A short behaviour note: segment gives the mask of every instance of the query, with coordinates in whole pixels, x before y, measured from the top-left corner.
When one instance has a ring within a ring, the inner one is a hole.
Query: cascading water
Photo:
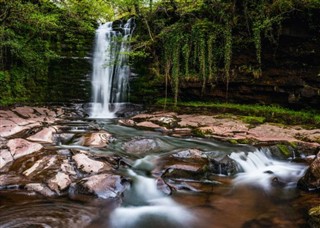
[[[124,192],[124,201],[125,207],[119,207],[112,212],[110,216],[110,226],[113,228],[128,228],[151,227],[164,227],[168,228],[173,227],[190,227],[191,222],[194,220],[193,215],[186,209],[172,200],[171,198],[165,196],[161,191],[157,189],[155,179],[142,176],[129,169],[127,173],[132,179],[132,186]]]
[[[126,22],[126,24],[117,31],[113,30],[113,23],[110,22],[100,25],[96,32],[95,47],[93,58],[92,86],[93,94],[93,103],[90,117],[95,118],[111,118],[115,117],[115,113],[119,111],[121,103],[126,102],[128,98],[128,80],[130,73],[130,68],[128,62],[128,53],[130,49],[129,41],[133,31],[134,22],[132,18]]]
[[[237,153],[233,153],[228,156],[238,163],[241,168],[243,172],[238,173],[236,178],[234,180],[234,184],[246,184],[257,185],[264,188],[266,190],[270,190],[273,184],[277,185],[281,185],[284,187],[295,187],[298,180],[304,173],[306,169],[306,166],[299,164],[290,163],[273,159],[269,150],[265,148],[253,152],[243,153],[245,152]]]

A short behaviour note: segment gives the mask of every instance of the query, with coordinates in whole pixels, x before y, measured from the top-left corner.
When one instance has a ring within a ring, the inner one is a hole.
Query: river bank
[[[92,120],[84,118],[87,114],[81,105],[71,107],[18,107],[0,111],[1,120],[0,139],[0,189],[4,195],[14,192],[25,192],[29,195],[42,195],[49,198],[61,197],[88,202],[95,198],[107,200],[114,199],[123,201],[123,196],[135,178],[122,171],[128,167],[146,174],[151,172],[156,181],[160,191],[166,195],[187,190],[192,193],[206,192],[211,194],[208,184],[216,191],[224,192],[225,185],[229,186],[231,181],[228,176],[234,175],[235,163],[223,151],[251,151],[250,144],[258,148],[270,148],[271,153],[281,160],[289,160],[295,163],[309,163],[309,168],[305,175],[298,181],[298,186],[305,191],[316,191],[319,187],[319,150],[318,131],[314,129],[305,129],[300,126],[283,126],[269,123],[257,124],[248,124],[234,116],[225,117],[221,116],[194,114],[179,114],[172,112],[164,112],[142,113],[126,118],[119,118],[115,121],[131,128],[125,128],[121,135],[117,135],[114,127],[121,129],[120,124],[108,124],[110,120]],[[315,208],[320,202],[309,197],[307,208]],[[158,160],[159,165],[155,165],[145,158]],[[139,164],[143,161],[149,164],[147,170]],[[280,180],[272,185],[280,186],[284,184]],[[272,221],[274,214],[270,218],[270,223],[277,226],[277,222]],[[114,202],[112,208],[118,207],[121,202]],[[215,141],[202,141],[201,138],[210,138]],[[209,151],[204,149],[203,145],[213,147]],[[240,224],[248,220],[245,218],[236,222]],[[154,153],[163,153],[158,157],[154,157]],[[166,141],[168,135],[173,142]],[[227,179],[219,178],[222,173]],[[221,151],[217,158],[215,151]],[[312,212],[317,220],[317,212]],[[296,222],[302,223],[298,217]],[[136,132],[135,128],[142,130]],[[227,204],[225,199],[220,199]],[[277,174],[270,172],[272,176]]]

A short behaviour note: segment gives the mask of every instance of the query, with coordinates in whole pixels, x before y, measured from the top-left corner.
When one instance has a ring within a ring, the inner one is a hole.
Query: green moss
[[[266,119],[265,117],[251,116],[244,116],[240,117],[241,120],[246,123],[253,125],[257,125],[265,123]]]
[[[298,111],[292,110],[278,106],[272,105],[273,106],[259,105],[236,104],[232,103],[223,103],[205,102],[194,101],[190,102],[178,102],[177,106],[183,109],[186,107],[192,107],[194,112],[205,110],[203,109],[210,110],[212,114],[214,112],[228,114],[241,115],[243,120],[253,124],[258,124],[266,122],[272,122],[280,124],[289,125],[297,125],[297,124],[308,126],[312,128],[320,127],[320,113],[313,111]],[[173,104],[168,99],[167,103],[168,107]],[[158,106],[164,101],[160,99],[157,102]]]
[[[287,145],[281,144],[277,144],[277,147],[281,153],[287,157],[290,157],[292,153],[291,152]]]
[[[309,210],[308,213],[310,218],[309,221],[310,227],[319,227],[320,225],[320,205],[315,207],[314,207]]]

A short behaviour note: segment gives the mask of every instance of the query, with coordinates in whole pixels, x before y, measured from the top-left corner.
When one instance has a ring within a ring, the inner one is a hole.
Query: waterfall
[[[281,186],[289,188],[291,187],[295,187],[298,180],[304,173],[306,169],[306,165],[297,164],[284,161],[279,161],[272,158],[270,152],[267,148],[263,148],[254,152],[250,152],[246,153],[245,152],[235,153],[230,154],[229,157],[235,161],[241,168],[234,181],[235,184],[248,184],[260,186],[266,190],[270,190],[274,186]]]
[[[125,25],[120,27],[117,31],[113,29],[113,22],[108,22],[99,26],[96,32],[95,41],[95,46],[93,58],[92,86],[93,96],[93,101],[91,113],[91,118],[111,118],[115,117],[115,113],[120,110],[121,103],[127,102],[128,98],[128,81],[130,73],[130,68],[128,62],[128,53],[130,49],[129,41],[132,35],[134,22],[132,18],[125,23]]]

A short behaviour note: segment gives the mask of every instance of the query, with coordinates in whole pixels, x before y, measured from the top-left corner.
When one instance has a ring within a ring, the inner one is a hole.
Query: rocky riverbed
[[[157,180],[157,186],[163,193],[168,194],[182,189],[194,192],[204,191],[203,183],[219,184],[215,180],[208,178],[208,173],[223,174],[233,173],[234,165],[231,160],[226,157],[212,158],[199,149],[188,148],[162,155],[161,159],[146,155],[163,150],[165,146],[170,152],[170,146],[156,139],[144,138],[136,138],[123,144],[120,153],[115,153],[111,145],[117,144],[117,139],[109,132],[102,128],[93,121],[84,121],[85,113],[82,108],[54,107],[28,107],[24,106],[0,110],[0,190],[21,190],[50,197],[68,196],[73,199],[92,197],[98,197],[104,199],[120,199],[132,181],[130,175],[123,171],[127,166],[145,173],[151,172],[153,177]],[[227,117],[203,115],[181,115],[171,112],[155,112],[146,114],[139,114],[129,118],[118,119],[119,124],[135,128],[151,130],[179,138],[200,136],[229,142],[230,144],[243,143],[259,146],[268,146],[273,153],[285,159],[302,160],[310,165],[303,177],[298,181],[298,186],[305,191],[320,191],[320,129],[309,130],[299,126],[284,126],[268,123],[254,125],[245,123],[234,116]],[[319,218],[318,208],[310,209],[311,223],[318,224]],[[144,164],[155,160],[157,164],[149,166]],[[208,179],[203,181],[203,175]],[[187,181],[191,176],[192,182]],[[313,202],[313,206],[320,202]]]

